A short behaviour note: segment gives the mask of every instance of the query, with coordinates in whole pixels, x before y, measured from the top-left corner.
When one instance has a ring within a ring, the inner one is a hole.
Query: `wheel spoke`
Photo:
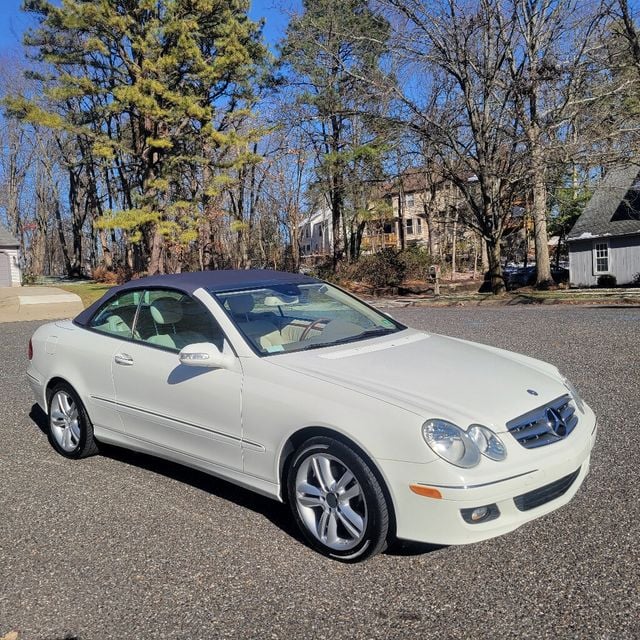
[[[318,522],[318,535],[321,541],[331,546],[335,546],[339,540],[337,532],[337,520],[334,514],[328,510],[323,512]]]
[[[65,422],[65,417],[59,409],[55,409],[52,405],[51,414],[51,419],[55,426],[63,427]]]
[[[76,405],[72,403],[69,413],[69,419],[77,422],[78,416],[78,410]]]
[[[329,512],[324,510],[318,520],[317,529],[317,535],[321,541],[326,542],[326,537],[329,519]]]
[[[71,431],[69,427],[68,427],[63,430],[61,445],[67,450],[69,449],[73,446],[71,442]]]
[[[63,404],[62,395],[61,393],[57,393],[55,397],[55,404],[57,407],[57,413],[59,413],[62,417],[66,417],[66,414],[65,409]]]
[[[77,420],[75,420],[71,422],[69,426],[69,430],[73,439],[74,441],[75,439],[75,444],[77,445],[80,439],[80,428]]]
[[[360,495],[361,493],[360,485],[356,482],[348,489],[339,495],[340,503],[347,503],[354,498]]]
[[[58,394],[60,406],[62,411],[67,418],[71,417],[72,404],[71,404],[69,396],[64,393],[60,393]]]
[[[364,527],[364,523],[361,516],[348,506],[342,506],[337,510],[338,517],[344,526],[354,538],[358,538],[362,535]]]
[[[336,483],[334,489],[337,493],[342,494],[345,492],[346,488],[353,479],[354,481],[354,475],[347,468],[344,473],[341,477]]]
[[[323,456],[314,456],[312,459],[312,467],[315,475],[322,490],[326,492],[330,491],[335,481],[335,480],[331,472],[330,464],[330,460]]]
[[[323,506],[323,502],[321,499],[323,493],[320,488],[319,488],[306,482],[298,485],[297,490],[299,504],[306,507],[314,508]]]
[[[335,513],[331,512],[329,514],[327,527],[326,538],[326,543],[332,546],[339,542],[339,538],[337,532],[337,528],[338,522]]]

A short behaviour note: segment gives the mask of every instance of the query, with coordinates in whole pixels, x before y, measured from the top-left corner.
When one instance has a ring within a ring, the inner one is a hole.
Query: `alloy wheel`
[[[295,482],[295,497],[297,510],[306,528],[319,542],[334,550],[347,551],[354,548],[363,540],[367,526],[367,508],[362,489],[354,474],[341,460],[327,453],[315,453],[303,460],[297,471]]]
[[[79,445],[81,436],[78,407],[71,396],[67,392],[60,390],[51,397],[50,422],[51,432],[56,442],[65,452],[70,453],[74,451]]]

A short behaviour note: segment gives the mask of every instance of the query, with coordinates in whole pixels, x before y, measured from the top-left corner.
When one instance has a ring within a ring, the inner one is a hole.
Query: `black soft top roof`
[[[167,274],[151,276],[131,281],[113,288],[82,312],[74,320],[75,324],[86,326],[96,310],[111,298],[123,291],[131,289],[158,288],[166,287],[190,294],[201,288],[205,289],[213,293],[225,291],[230,291],[286,284],[306,284],[321,282],[313,277],[300,274],[269,270],[216,270],[214,271],[188,272],[177,274]]]

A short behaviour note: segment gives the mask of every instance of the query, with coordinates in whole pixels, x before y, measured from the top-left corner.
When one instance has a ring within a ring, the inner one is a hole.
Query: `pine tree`
[[[341,260],[349,245],[351,257],[356,257],[362,232],[362,219],[368,208],[368,198],[359,187],[365,181],[373,179],[381,165],[381,157],[385,149],[384,138],[376,134],[375,117],[377,95],[371,93],[374,78],[382,80],[380,61],[385,52],[390,29],[388,22],[370,9],[367,0],[303,0],[303,13],[291,20],[282,49],[282,59],[293,71],[292,83],[297,87],[297,101],[302,110],[301,119],[318,157],[317,169],[318,189],[328,200],[331,216],[334,264]],[[371,112],[369,117],[362,115],[367,111]]]
[[[25,0],[24,9],[38,17],[38,26],[27,33],[24,43],[33,50],[42,67],[43,101],[14,96],[6,101],[9,111],[25,120],[75,136],[83,146],[84,156],[91,159],[93,175],[106,175],[114,207],[105,211],[97,226],[122,230],[137,247],[135,269],[154,273],[164,271],[168,250],[187,246],[197,238],[199,226],[228,183],[231,172],[246,164],[258,161],[250,145],[261,133],[251,125],[252,80],[265,56],[259,25],[247,19],[248,0],[66,0],[59,6],[47,0]],[[104,193],[96,193],[97,199],[104,199]]]

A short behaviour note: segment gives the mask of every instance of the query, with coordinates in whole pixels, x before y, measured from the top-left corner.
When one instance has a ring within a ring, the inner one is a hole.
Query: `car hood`
[[[550,364],[514,353],[475,343],[409,329],[393,335],[316,350],[279,355],[271,359],[273,364],[365,394],[413,412],[425,418],[443,418],[465,427],[473,423],[483,424],[498,432],[505,431],[507,422],[569,392],[557,369]]]

